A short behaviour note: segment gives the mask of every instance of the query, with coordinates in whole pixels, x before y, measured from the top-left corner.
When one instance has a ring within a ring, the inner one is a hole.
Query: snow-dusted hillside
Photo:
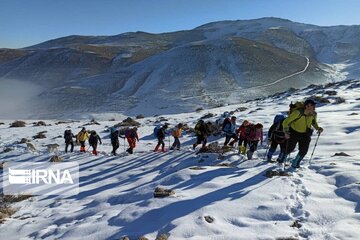
[[[210,23],[191,30],[159,34],[139,32],[121,34],[113,36],[70,36],[56,39],[23,49],[11,50],[0,50],[0,86],[7,81],[20,81],[34,84],[44,88],[41,94],[32,95],[32,100],[40,104],[38,108],[24,100],[23,104],[30,110],[20,111],[11,117],[46,118],[79,116],[90,113],[117,112],[128,114],[144,114],[148,116],[161,113],[174,114],[177,108],[182,111],[191,112],[200,107],[211,107],[248,100],[286,90],[292,87],[299,88],[307,86],[311,83],[318,84],[359,77],[359,26],[343,26],[323,27],[293,22],[276,18],[264,18],[255,20],[237,21],[226,21]],[[137,111],[145,108],[150,109],[146,114]],[[256,87],[256,91],[248,91],[248,87]],[[0,116],[5,117],[6,113],[0,112]],[[262,84],[269,87],[259,88]]]
[[[91,153],[79,153],[77,147],[74,153],[64,153],[62,135],[65,129],[70,128],[76,133],[89,121],[71,122],[60,124],[55,120],[44,121],[52,126],[35,127],[30,120],[24,128],[9,128],[10,120],[1,120],[4,124],[0,126],[0,161],[5,162],[20,161],[47,162],[54,153],[48,153],[43,145],[57,142],[60,146],[59,154],[65,162],[76,161],[80,164],[80,194],[66,197],[36,196],[10,206],[19,210],[0,226],[0,239],[85,239],[123,239],[126,235],[131,239],[139,239],[142,235],[148,239],[194,239],[235,240],[244,239],[360,239],[360,182],[359,117],[360,80],[355,80],[328,85],[324,88],[316,86],[297,91],[275,95],[271,97],[236,105],[204,110],[199,112],[163,115],[172,126],[180,122],[187,123],[193,127],[199,118],[208,113],[217,114],[210,121],[216,120],[225,111],[233,111],[239,125],[244,119],[264,123],[265,131],[271,126],[274,114],[287,111],[289,103],[312,96],[322,100],[327,99],[330,103],[318,103],[317,108],[319,125],[325,129],[320,138],[310,165],[308,161],[317,136],[313,136],[309,152],[304,161],[301,169],[289,176],[268,178],[264,176],[266,171],[277,166],[263,161],[267,146],[260,146],[253,160],[247,160],[234,149],[222,156],[212,153],[196,155],[191,146],[195,139],[193,134],[187,133],[181,138],[182,151],[159,153],[151,152],[157,142],[152,138],[153,128],[158,117],[150,117],[137,120],[142,124],[139,128],[140,141],[133,155],[110,156],[111,146],[106,129],[122,120],[127,116],[105,115],[95,115],[101,125],[88,125],[87,129],[96,130],[103,139],[103,144],[99,146],[100,154],[94,157]],[[38,150],[34,152],[27,150],[25,144],[16,143],[22,138],[30,138],[40,131],[47,131],[45,139],[33,140]],[[175,194],[167,198],[154,198],[153,193],[156,186],[174,190]],[[211,136],[209,142],[222,144],[225,138]],[[333,156],[343,151],[350,156]],[[118,152],[124,152],[123,141]],[[219,166],[226,162],[229,167]],[[108,119],[115,118],[115,122]]]

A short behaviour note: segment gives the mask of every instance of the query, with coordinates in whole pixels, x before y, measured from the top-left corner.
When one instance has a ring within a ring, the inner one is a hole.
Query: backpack
[[[273,124],[277,124],[278,123],[284,119],[285,119],[285,116],[281,114],[278,114],[274,117]]]
[[[256,128],[254,124],[249,124],[251,125],[247,126],[245,130],[246,134],[246,138],[250,141],[251,141],[256,138]]]
[[[90,145],[98,143],[97,142],[97,135],[91,134],[89,138],[89,143]]]
[[[72,139],[72,134],[71,130],[67,129],[69,130],[65,130],[64,135],[64,139],[67,141],[71,141]]]
[[[296,119],[291,122],[292,123],[297,121],[303,116],[304,116],[305,107],[304,102],[300,101],[299,101],[294,103],[290,103],[289,106],[289,115],[296,110],[297,110],[301,113],[300,114]]]
[[[127,138],[135,138],[135,131],[132,129],[128,129],[127,131],[126,129],[125,136]]]
[[[273,137],[274,141],[280,144],[285,142],[286,141],[285,137],[285,133],[283,131],[282,124],[285,119],[284,117],[283,119],[278,122],[272,134],[272,139]]]
[[[294,110],[298,110],[303,111],[305,109],[304,102],[300,101],[295,102],[293,105],[292,101],[289,105],[289,114],[291,114]]]
[[[230,123],[231,125],[231,121],[230,118],[226,117],[228,118],[225,118],[222,124],[222,131],[224,131],[226,125]]]
[[[162,126],[156,126],[153,131],[153,136],[156,138],[158,138],[158,133],[161,127]]]
[[[118,131],[111,131],[110,137],[112,141],[116,141],[118,138]]]

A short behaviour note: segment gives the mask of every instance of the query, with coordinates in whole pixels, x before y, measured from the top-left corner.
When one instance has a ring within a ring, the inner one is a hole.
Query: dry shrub
[[[341,97],[338,97],[334,98],[335,102],[333,103],[338,104],[344,103],[347,101],[343,98]]]
[[[158,236],[157,236],[155,240],[167,240],[169,238],[170,234],[162,234]]]
[[[159,187],[157,187],[154,192],[154,197],[157,198],[161,198],[170,196],[175,194],[175,192],[173,190],[161,188]]]
[[[53,156],[52,156],[50,160],[50,162],[62,162],[63,160],[64,159],[60,156],[57,155]]]
[[[24,194],[21,194],[17,195],[1,195],[0,198],[0,203],[14,203],[23,201],[28,199],[32,197],[32,195]]]
[[[218,163],[220,164],[216,164],[216,166],[223,167],[235,167],[230,164],[232,163]]]
[[[1,225],[4,221],[5,223],[5,219],[10,217],[18,210],[16,209],[11,207],[10,204],[13,203],[19,202],[27,199],[33,196],[29,195],[0,195],[0,223]]]
[[[16,211],[16,209],[9,207],[1,206],[0,204],[0,224],[4,223],[6,219],[6,218],[10,218]]]
[[[339,152],[341,153],[336,153],[332,156],[351,156],[349,155],[348,154],[344,152]]]
[[[93,119],[88,123],[87,123],[82,126],[95,125],[102,125],[94,119]]]
[[[3,150],[3,153],[5,153],[15,150],[13,148],[7,147]]]
[[[206,168],[198,166],[194,166],[196,167],[191,167],[188,169],[193,170],[205,170]]]
[[[40,121],[32,124],[35,126],[47,126],[47,125],[44,121]]]
[[[267,170],[269,171],[266,171],[265,176],[269,178],[271,178],[275,176],[291,176],[289,173],[280,171],[281,172],[271,170]]]
[[[113,126],[116,128],[121,127],[125,127],[136,126],[136,127],[140,126],[140,123],[136,121],[129,117],[128,118],[122,121],[122,122],[115,125]]]
[[[37,133],[37,135],[33,136],[33,139],[41,139],[46,138],[46,137],[45,133],[48,131],[44,131]]]
[[[199,119],[205,119],[210,118],[215,116],[217,114],[210,113],[208,113],[206,114]]]
[[[214,142],[205,147],[201,148],[198,152],[199,153],[215,153],[224,154],[224,153],[232,151],[233,148],[229,147],[223,147],[219,146],[217,142]]]
[[[139,240],[150,240],[144,236],[140,236],[142,237],[139,237]]]
[[[213,217],[209,216],[205,216],[204,219],[209,223],[215,222],[214,221],[215,219]]]
[[[11,126],[9,127],[25,127],[26,125],[27,124],[23,121],[15,121],[9,125]]]

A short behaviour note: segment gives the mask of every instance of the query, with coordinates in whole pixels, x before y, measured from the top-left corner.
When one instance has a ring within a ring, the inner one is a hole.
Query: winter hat
[[[315,101],[311,99],[307,99],[304,103],[304,107],[305,106],[309,104],[315,106],[316,105]]]

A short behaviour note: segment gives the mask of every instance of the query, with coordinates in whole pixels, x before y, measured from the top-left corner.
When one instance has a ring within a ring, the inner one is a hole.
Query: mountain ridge
[[[112,36],[83,36],[73,35],[48,41],[19,50],[0,51],[0,75],[0,79],[12,79],[29,82],[45,87],[44,93],[33,97],[43,106],[45,116],[47,111],[56,117],[55,103],[63,101],[70,102],[68,106],[71,113],[83,113],[83,106],[88,105],[90,97],[95,112],[118,111],[126,113],[140,109],[150,103],[153,107],[154,114],[167,108],[188,106],[183,111],[190,111],[200,107],[208,107],[241,101],[282,91],[292,87],[304,87],[312,83],[318,84],[344,80],[346,76],[355,78],[360,76],[358,68],[360,64],[360,41],[355,35],[360,32],[360,26],[348,26],[322,27],[275,18],[261,18],[263,19],[211,22],[189,30],[157,34],[142,32],[125,33]],[[267,86],[304,68],[307,57],[310,61],[309,68],[301,74],[295,75],[278,84],[249,93],[241,89],[262,85]],[[215,93],[238,89],[234,94],[210,95]],[[184,100],[184,96],[194,95],[193,100]],[[92,98],[90,93],[96,93]]]

